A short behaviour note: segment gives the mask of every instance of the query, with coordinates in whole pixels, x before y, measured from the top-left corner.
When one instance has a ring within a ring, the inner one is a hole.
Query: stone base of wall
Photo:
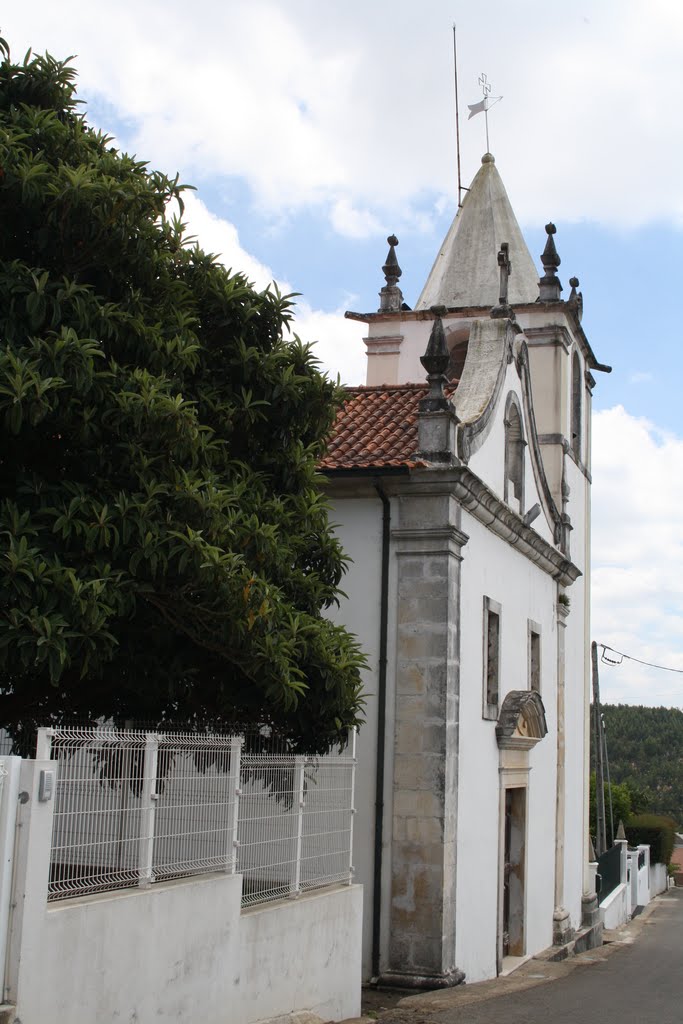
[[[399,972],[387,972],[382,974],[378,980],[379,987],[396,988],[404,988],[414,990],[432,990],[453,987],[465,981],[465,973],[456,968],[444,974],[414,974]]]

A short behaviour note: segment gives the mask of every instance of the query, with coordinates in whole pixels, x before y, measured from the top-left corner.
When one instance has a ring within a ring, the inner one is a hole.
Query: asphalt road
[[[584,1024],[683,1024],[683,888],[671,890],[657,900],[652,911],[641,922],[637,920],[609,946],[588,953],[564,965],[546,964],[533,960],[515,982],[515,975],[498,981],[477,996],[477,986],[462,986],[460,991],[406,1000],[394,1008],[379,1014],[380,1024]]]

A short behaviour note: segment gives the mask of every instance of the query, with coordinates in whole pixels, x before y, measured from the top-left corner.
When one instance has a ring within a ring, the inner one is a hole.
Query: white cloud
[[[292,331],[306,342],[314,343],[316,356],[325,372],[333,378],[339,376],[344,384],[365,383],[365,351],[362,341],[362,325],[345,319],[342,310],[327,312],[315,309],[303,300],[297,303]],[[241,245],[236,225],[211,213],[195,193],[186,193],[184,218],[190,235],[195,236],[203,249],[218,255],[224,266],[243,273],[259,289],[263,289],[275,279],[271,269],[251,256]],[[280,280],[276,282],[283,293],[292,292],[289,282]]]
[[[360,210],[354,207],[349,199],[341,198],[333,204],[330,217],[332,225],[339,234],[349,238],[361,239],[382,233],[382,227],[378,219],[366,210]]]
[[[683,505],[683,438],[659,431],[650,421],[632,416],[621,406],[595,414],[593,432],[593,534],[592,631],[594,639],[638,659],[683,670],[683,531],[680,524]],[[602,698],[607,701],[670,705],[683,703],[683,675],[653,670],[626,659],[620,667],[601,667]]]
[[[187,226],[187,235],[196,239],[201,248],[218,256],[222,264],[236,272],[242,272],[258,290],[263,290],[275,279],[270,268],[253,257],[241,246],[236,225],[212,213],[201,199],[194,192],[185,192],[183,198],[185,207],[183,219]],[[284,282],[280,284],[283,291],[292,291]]]
[[[362,340],[363,326],[356,322],[345,320],[341,310],[330,313],[313,310],[305,303],[301,303],[293,330],[305,341],[316,342],[315,353],[325,371],[332,377],[339,376],[343,384],[351,385],[364,384],[366,375],[366,353]]]
[[[324,202],[335,229],[354,235],[389,221],[396,232],[445,194],[455,205],[455,151],[450,28],[452,4],[434,0],[428,18],[407,0],[348,0],[342,5],[312,5],[309,0],[238,0],[196,0],[190,12],[180,0],[120,0],[115,7],[65,0],[58,7],[47,0],[34,0],[4,13],[3,30],[18,53],[28,45],[62,54],[77,52],[83,94],[105,98],[130,127],[124,141],[155,164],[199,181],[208,175],[248,179],[256,203],[269,215]],[[477,77],[484,67],[504,101],[490,113],[491,144],[521,220],[542,223],[548,219],[591,219],[623,227],[658,220],[683,222],[683,180],[671,170],[683,161],[683,134],[671,130],[671,116],[683,103],[683,79],[679,67],[683,38],[683,7],[668,0],[603,0],[584,13],[555,4],[538,17],[538,2],[491,0],[485,18],[473,4],[458,11],[461,107],[478,99]],[[461,124],[464,182],[475,173],[484,144],[482,118]]]
[[[653,381],[654,377],[651,372],[635,372],[630,375],[629,379],[630,383],[634,384],[649,383]]]

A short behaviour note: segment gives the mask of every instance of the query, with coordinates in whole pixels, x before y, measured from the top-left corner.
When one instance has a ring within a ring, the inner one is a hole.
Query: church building
[[[591,397],[599,365],[582,327],[582,297],[575,277],[563,299],[554,225],[548,223],[541,275],[528,251],[492,155],[487,153],[438,254],[414,309],[403,302],[395,236],[390,237],[378,312],[346,314],[365,328],[367,385],[350,389],[321,467],[326,476],[336,530],[351,561],[336,618],[357,634],[368,656],[366,723],[359,734],[359,767],[354,834],[355,878],[365,886],[364,976],[407,987],[437,987],[490,978],[553,944],[597,940],[596,900],[588,856],[588,770]]]

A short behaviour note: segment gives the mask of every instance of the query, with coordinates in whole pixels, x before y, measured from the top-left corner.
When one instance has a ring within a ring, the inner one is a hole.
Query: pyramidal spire
[[[426,309],[435,305],[456,306],[494,306],[499,297],[499,269],[497,257],[502,239],[508,242],[510,260],[514,267],[514,275],[510,277],[508,300],[510,304],[535,302],[538,297],[538,273],[523,237],[492,155],[487,153],[444,240],[416,306],[417,309]]]

